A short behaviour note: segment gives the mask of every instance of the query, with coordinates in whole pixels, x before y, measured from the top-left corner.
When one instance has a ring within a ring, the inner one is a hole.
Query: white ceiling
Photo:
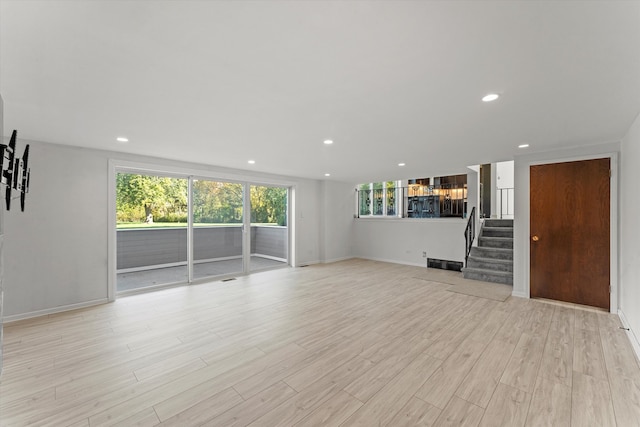
[[[636,1],[293,1],[0,1],[0,89],[4,102],[5,137],[15,128],[24,139],[129,152],[214,165],[320,179],[331,172],[331,179],[355,183],[383,179],[396,179],[464,172],[467,165],[512,159],[521,143],[529,143],[533,151],[621,140],[640,110],[640,2]],[[495,103],[482,103],[481,96],[494,91],[503,96]],[[128,136],[129,144],[117,144],[116,136]],[[331,147],[322,144],[327,137],[336,141]]]

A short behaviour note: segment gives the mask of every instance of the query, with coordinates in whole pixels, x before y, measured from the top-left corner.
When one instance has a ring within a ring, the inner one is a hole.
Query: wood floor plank
[[[379,334],[373,332],[364,334],[363,336],[336,349],[325,357],[314,362],[293,374],[285,378],[284,382],[291,386],[295,391],[300,391],[333,370],[336,367],[346,362],[362,352],[365,346],[379,338]]]
[[[387,425],[393,418],[404,406],[413,395],[424,383],[438,367],[442,362],[438,359],[436,359],[423,353],[419,356],[370,399],[352,416],[346,421],[346,425],[355,426]]]
[[[329,427],[333,426],[338,427],[364,404],[344,391],[339,392],[322,404],[301,421],[295,424],[296,427],[309,426],[307,427],[318,426]]]
[[[594,377],[602,379],[607,379],[607,370],[605,364],[604,356],[601,343],[600,336],[597,330],[576,329],[575,334],[573,361],[573,370]]]
[[[615,417],[608,382],[605,380],[595,378],[578,372],[574,372],[573,377],[571,425],[576,427],[580,426],[595,425],[603,427],[616,426]]]
[[[150,427],[157,426],[160,422],[153,408],[146,408],[141,411],[124,420],[120,423],[115,425],[123,427]]]
[[[530,335],[526,333],[523,333],[501,378],[500,382],[529,393],[533,392],[540,362],[543,354],[545,341],[544,337]]]
[[[296,391],[284,383],[279,382],[251,398],[233,407],[222,414],[202,424],[204,426],[237,427],[249,425],[253,421],[296,394]]]
[[[614,375],[610,378],[611,393],[617,424],[620,426],[640,426],[640,380],[636,379],[626,378]]]
[[[515,347],[515,345],[499,340],[493,340],[489,344],[475,365],[465,378],[458,388],[455,393],[457,396],[482,408],[486,408],[498,384],[506,366],[509,361]]]
[[[411,344],[407,346],[400,344],[384,359],[380,360],[369,370],[344,388],[345,391],[358,399],[362,402],[366,402],[415,359],[421,353],[429,346],[430,341],[419,336],[416,336],[416,341],[408,340],[404,340]]]
[[[525,426],[530,427],[544,427],[548,426],[561,427],[567,427],[571,425],[571,395],[572,391],[571,387],[554,380],[539,376],[534,390]]]
[[[436,427],[451,427],[455,426],[464,427],[474,427],[479,425],[484,414],[484,410],[481,408],[455,396],[454,396],[442,412],[435,424]]]
[[[628,378],[638,378],[640,370],[637,359],[625,331],[620,329],[614,330],[604,330],[600,329],[600,335],[606,367],[609,374],[617,375]]]
[[[200,425],[216,417],[243,402],[245,400],[232,388],[228,388],[191,406],[179,413],[165,420],[158,425],[165,427],[176,427]]]
[[[253,423],[255,427],[267,426],[290,426],[301,420],[312,412],[321,405],[340,391],[347,384],[368,371],[374,365],[370,361],[359,356],[356,357],[332,371],[317,381],[305,388],[292,398],[276,407],[258,419]]]
[[[305,351],[295,344],[290,344],[277,351],[272,352],[262,356],[244,361],[240,360],[233,360],[233,364],[221,365],[216,371],[203,373],[199,376],[186,377],[156,390],[146,396],[142,396],[147,402],[151,402],[159,418],[163,421],[181,412],[194,404],[227,388],[241,380],[274,364],[287,357],[296,357],[296,353]],[[129,400],[125,405],[132,405]],[[123,411],[122,405],[118,410]],[[176,390],[182,390],[179,394]]]
[[[575,309],[575,328],[593,331],[597,331],[599,326],[598,319],[598,314],[594,311],[587,310],[581,309]]]
[[[396,415],[390,422],[388,426],[399,427],[409,427],[420,426],[422,427],[433,426],[440,415],[442,411],[438,408],[423,401],[413,396],[408,402]]]
[[[571,332],[551,329],[549,330],[542,357],[539,371],[541,376],[553,379],[571,387],[573,365],[575,356],[573,335]]]
[[[532,395],[521,390],[499,383],[494,394],[485,411],[480,426],[507,426],[511,427],[524,426]]]
[[[441,409],[445,408],[447,404],[485,349],[486,345],[483,341],[476,341],[471,338],[469,340],[441,364],[416,393],[417,397]]]

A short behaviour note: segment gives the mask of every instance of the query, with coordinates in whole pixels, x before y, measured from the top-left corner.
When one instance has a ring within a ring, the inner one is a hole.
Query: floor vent
[[[427,258],[427,267],[432,268],[436,268],[446,270],[459,271],[463,268],[463,263],[461,262],[446,260],[435,259],[431,258]]]
[[[300,265],[299,268],[309,267],[308,266],[308,265]]]
[[[230,278],[226,279],[223,279],[222,282],[226,282],[236,280],[236,278]]]

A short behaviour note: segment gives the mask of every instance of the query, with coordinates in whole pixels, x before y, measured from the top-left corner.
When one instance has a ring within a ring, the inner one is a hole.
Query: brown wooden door
[[[530,166],[530,297],[540,297],[609,309],[610,261],[610,158]]]

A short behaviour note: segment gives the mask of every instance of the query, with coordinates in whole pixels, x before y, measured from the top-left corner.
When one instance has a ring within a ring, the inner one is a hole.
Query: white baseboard
[[[413,266],[426,268],[427,266],[427,261],[425,257],[424,262],[425,263],[416,263],[405,261],[396,260],[380,258],[374,258],[358,256],[357,258],[364,259],[372,261],[384,262],[396,264]]]
[[[22,320],[44,316],[74,310],[107,303],[109,302],[107,298],[67,305],[41,310],[3,317],[3,322],[5,325]]]
[[[354,259],[354,257],[350,256],[346,257],[343,257],[331,259],[325,260],[322,262],[325,264],[337,262],[344,261],[352,259]]]
[[[636,335],[630,326],[625,316],[623,311],[619,308],[618,314],[624,327],[627,328],[627,334],[638,359],[640,360],[640,343]]]
[[[512,291],[512,296],[529,299],[531,297],[526,293],[517,291],[513,290],[515,291]]]

